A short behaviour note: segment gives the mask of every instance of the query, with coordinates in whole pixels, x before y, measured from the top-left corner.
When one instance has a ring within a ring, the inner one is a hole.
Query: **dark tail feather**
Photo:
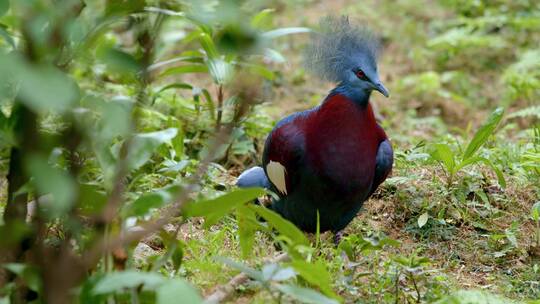
[[[263,169],[263,168],[257,166],[249,169],[245,171],[238,177],[236,185],[241,188],[245,188],[260,187],[268,189],[270,188],[270,183]]]

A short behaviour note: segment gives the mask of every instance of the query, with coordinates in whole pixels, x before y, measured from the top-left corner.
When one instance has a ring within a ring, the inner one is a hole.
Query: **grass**
[[[503,171],[507,187],[501,188],[492,169],[480,163],[458,171],[449,182],[444,168],[429,155],[433,143],[444,143],[459,152],[466,150],[466,144],[491,111],[497,106],[507,105],[507,114],[531,105],[527,98],[508,100],[505,84],[499,81],[504,65],[518,57],[520,52],[507,45],[490,49],[483,60],[475,60],[487,47],[480,45],[454,50],[452,45],[443,49],[440,37],[447,25],[461,20],[457,8],[445,6],[436,1],[339,1],[298,1],[294,4],[277,6],[276,20],[279,26],[311,26],[329,11],[360,18],[382,35],[385,48],[379,67],[382,80],[391,92],[390,100],[374,93],[372,101],[383,126],[392,141],[395,152],[395,164],[392,175],[365,204],[361,212],[346,229],[346,237],[338,247],[334,244],[330,233],[322,234],[318,243],[315,235],[308,235],[314,248],[304,254],[309,262],[322,262],[331,274],[333,290],[348,303],[416,303],[433,302],[456,290],[471,289],[487,291],[516,300],[540,299],[540,249],[535,241],[535,223],[531,218],[531,206],[540,199],[540,175],[524,163],[524,151],[533,151],[531,125],[539,120],[526,117],[504,118],[497,131],[478,152]],[[245,122],[245,141],[236,147],[239,152],[211,169],[198,196],[212,195],[234,188],[235,179],[242,170],[259,162],[265,136],[275,121],[293,112],[309,108],[320,103],[332,85],[321,81],[303,69],[300,54],[307,37],[293,36],[279,40],[279,45],[288,60],[287,64],[273,67],[279,70],[267,102],[260,104]],[[257,231],[252,255],[247,259],[242,259],[238,236],[238,225],[234,217],[228,216],[217,224],[205,229],[201,218],[189,219],[180,228],[178,237],[184,244],[182,265],[177,271],[169,260],[159,271],[168,277],[183,276],[204,295],[209,295],[216,287],[229,281],[238,271],[218,261],[215,257],[227,257],[260,270],[268,259],[279,252],[269,235]],[[145,253],[138,246],[128,263],[142,269],[148,268],[168,251],[161,236],[144,239]],[[277,302],[276,295],[255,281],[239,287],[230,303],[260,303]],[[142,175],[130,186],[133,196],[165,186],[177,176],[154,173]],[[192,138],[186,153],[193,161],[201,144]],[[181,79],[207,87],[208,81],[192,76]],[[6,182],[0,178],[0,202],[6,201]],[[152,131],[152,123],[163,124],[159,119],[147,119],[142,126]],[[288,303],[294,300],[280,295],[278,299]],[[113,87],[111,95],[116,95],[122,89]],[[530,40],[538,39],[538,32],[534,32]],[[192,161],[187,167],[195,167],[197,163]],[[455,6],[459,1],[445,1]]]

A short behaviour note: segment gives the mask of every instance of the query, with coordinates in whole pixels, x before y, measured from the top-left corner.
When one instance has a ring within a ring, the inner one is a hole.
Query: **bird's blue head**
[[[323,79],[335,82],[339,84],[337,89],[356,99],[366,100],[371,91],[375,90],[388,97],[389,93],[380,80],[377,67],[377,59],[380,48],[379,42],[369,30],[363,27],[351,25],[348,17],[325,17],[321,23],[321,30],[313,35],[312,44],[308,46],[306,53],[306,66]]]

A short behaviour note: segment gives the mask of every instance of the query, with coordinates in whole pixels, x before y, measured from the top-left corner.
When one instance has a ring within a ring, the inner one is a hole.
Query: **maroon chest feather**
[[[341,187],[346,191],[370,187],[374,174],[377,149],[380,142],[387,137],[377,124],[371,107],[369,103],[365,106],[358,105],[341,95],[335,95],[330,97],[321,105],[320,109],[311,115],[305,125],[306,136],[305,140],[307,155],[306,161],[321,175],[328,179],[334,184]]]

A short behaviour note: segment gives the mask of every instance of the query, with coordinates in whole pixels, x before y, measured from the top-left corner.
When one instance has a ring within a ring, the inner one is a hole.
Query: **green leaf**
[[[10,1],[8,0],[0,0],[0,17],[4,16],[9,10],[10,6]]]
[[[39,271],[36,267],[18,263],[8,263],[6,264],[0,265],[1,266],[15,274],[22,279],[22,280],[26,285],[30,289],[36,292],[40,291],[42,283],[41,278]]]
[[[78,206],[82,214],[87,215],[97,215],[102,209],[105,205],[107,198],[105,192],[100,189],[97,185],[91,184],[80,184],[79,204]]]
[[[269,31],[262,34],[263,38],[272,39],[273,39],[287,35],[293,34],[304,33],[308,33],[312,31],[308,28],[302,27],[289,27],[285,28],[281,28]]]
[[[147,272],[141,272],[134,270],[128,270],[121,272],[113,272],[106,275],[96,284],[92,292],[94,294],[104,294],[117,292],[121,292],[125,289],[130,288],[135,288],[144,285],[145,288],[154,289],[163,285],[166,280],[163,276],[157,273]]]
[[[489,160],[485,158],[481,157],[478,157],[478,160],[484,163],[492,169],[495,173],[497,177],[499,185],[503,188],[506,188],[506,182],[501,170],[497,167]]]
[[[531,212],[531,216],[533,219],[534,220],[538,222],[540,219],[540,201],[537,201],[532,207]]]
[[[337,304],[340,303],[336,300],[329,298],[314,290],[294,285],[277,284],[276,287],[278,290],[304,303],[321,304]]]
[[[176,185],[172,185],[152,192],[143,194],[136,200],[132,204],[128,205],[125,212],[126,216],[142,216],[147,214],[152,209],[159,208],[166,204],[170,203],[174,198],[181,191],[181,187]]]
[[[137,73],[141,70],[141,66],[137,60],[131,55],[123,51],[113,48],[104,48],[106,49],[99,50],[97,55],[99,59],[103,61],[111,70],[119,73],[128,74],[133,74]]]
[[[76,196],[75,189],[77,189],[76,183],[71,176],[64,171],[49,164],[45,156],[31,155],[27,162],[28,171],[33,178],[33,182],[35,186],[40,194],[46,194],[50,193],[53,199],[45,201],[41,204],[39,206],[49,217],[54,218],[60,217],[70,210]]]
[[[207,56],[210,60],[219,58],[219,54],[212,39],[207,33],[201,32],[199,36],[199,41],[202,47],[205,51],[207,55]]]
[[[243,258],[247,258],[250,256],[255,240],[255,233],[258,227],[257,220],[255,214],[252,210],[245,206],[238,206],[236,210],[236,216],[238,224],[238,236]]]
[[[244,273],[253,279],[258,280],[256,281],[264,282],[264,278],[262,272],[261,272],[243,264],[239,263],[227,258],[223,257],[216,257],[216,260],[225,264]]]
[[[434,149],[431,153],[432,158],[441,162],[444,166],[448,172],[452,174],[455,173],[455,165],[454,154],[448,145],[446,144],[438,143],[440,144],[435,144],[433,145]]]
[[[198,202],[194,202],[189,204],[184,207],[185,216],[204,216],[206,220],[204,226],[208,227],[214,224],[218,221],[235,207],[250,201],[265,194],[264,190],[260,188],[251,188],[247,189],[237,189],[230,192],[215,199]]]
[[[487,120],[480,128],[476,133],[473,138],[468,145],[463,156],[463,161],[473,156],[476,151],[488,140],[489,136],[493,134],[497,126],[503,117],[504,111],[503,107],[499,107],[491,113]]]
[[[268,27],[271,23],[272,15],[275,11],[275,9],[267,8],[268,9],[264,9],[251,18],[251,26],[256,29],[260,29]]]
[[[164,77],[166,76],[183,74],[192,73],[208,73],[208,67],[204,65],[200,64],[192,64],[190,65],[185,65],[174,67],[167,69],[159,75],[161,76],[159,77]]]
[[[175,128],[171,128],[160,131],[147,133],[140,133],[135,135],[132,140],[131,145],[129,148],[128,157],[128,168],[131,170],[137,169],[143,165],[148,161],[159,146],[165,143],[170,143],[173,138],[177,135],[178,130]]]
[[[203,300],[199,293],[189,284],[185,280],[177,278],[167,282],[156,290],[156,304],[166,304],[187,303],[191,303],[195,304],[199,303],[203,303]]]
[[[294,260],[291,264],[297,273],[309,283],[316,286],[320,288],[322,292],[328,296],[337,299],[339,298],[332,289],[332,279],[326,268],[324,263],[319,260],[314,263],[301,260]]]
[[[15,42],[13,38],[5,29],[0,27],[0,35],[14,50],[16,47]],[[5,0],[0,0],[1,1],[7,1]]]
[[[51,66],[29,66],[20,68],[20,79],[21,81],[19,93],[20,100],[35,111],[42,112],[52,111],[59,112],[63,112],[71,108],[79,99],[80,95],[78,86],[71,78],[56,68]]]
[[[209,71],[215,83],[220,84],[225,84],[231,77],[233,73],[233,70],[231,64],[220,59],[215,58],[217,59],[210,59],[207,64],[208,64]]]
[[[418,217],[417,223],[419,228],[422,228],[427,222],[429,218],[429,214],[430,213],[426,212],[424,213]]]
[[[270,226],[277,230],[281,234],[287,237],[295,244],[304,245],[308,246],[309,242],[303,232],[297,228],[294,224],[289,221],[285,219],[275,212],[267,208],[261,206],[255,205],[250,205],[249,207],[266,220]]]
[[[484,291],[474,290],[460,290],[444,297],[440,300],[434,303],[439,304],[462,304],[460,303],[469,304],[507,304],[518,303],[507,298],[503,298],[489,293]]]
[[[176,244],[173,244],[171,259],[172,260],[174,269],[177,271],[179,270],[182,264],[184,257],[184,243],[181,241],[176,241]]]

